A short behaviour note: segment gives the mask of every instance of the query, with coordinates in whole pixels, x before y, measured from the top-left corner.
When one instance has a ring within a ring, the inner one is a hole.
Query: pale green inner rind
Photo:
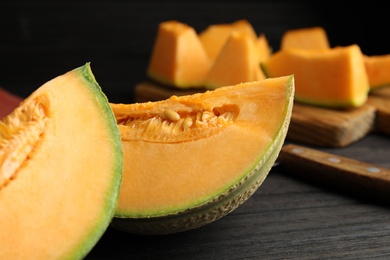
[[[295,100],[301,103],[315,106],[331,108],[348,108],[358,107],[362,105],[366,102],[367,98],[367,95],[363,95],[358,99],[348,100],[342,101],[338,101],[320,100],[316,99],[316,100],[296,95]]]
[[[91,229],[89,234],[84,239],[75,250],[69,259],[80,259],[87,255],[96,244],[108,227],[114,215],[120,189],[122,178],[122,170],[123,164],[122,157],[122,144],[118,128],[114,114],[109,105],[108,99],[95,79],[88,62],[86,64],[73,70],[85,84],[84,84],[90,91],[95,99],[96,104],[101,112],[100,116],[105,118],[101,121],[105,123],[105,127],[107,127],[111,137],[113,150],[116,160],[112,170],[114,174],[112,179],[108,180],[112,186],[107,189],[106,200],[105,205],[102,207],[101,214],[98,221],[95,223],[95,227]]]

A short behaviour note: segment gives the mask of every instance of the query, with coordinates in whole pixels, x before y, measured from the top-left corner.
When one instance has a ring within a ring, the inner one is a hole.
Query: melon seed
[[[215,116],[214,115],[213,113],[208,111],[204,111],[202,114],[201,119],[203,121],[211,120],[209,119]]]
[[[172,121],[176,121],[180,120],[180,115],[175,111],[171,109],[167,109],[166,111],[165,109],[165,116]]]
[[[185,130],[189,128],[193,125],[193,122],[191,117],[188,117],[184,120],[183,125],[183,129]]]

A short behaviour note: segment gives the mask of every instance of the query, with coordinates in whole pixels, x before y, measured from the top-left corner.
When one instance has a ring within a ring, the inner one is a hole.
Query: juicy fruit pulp
[[[106,97],[102,92],[87,64],[53,79],[39,88],[27,98],[10,114],[0,122],[0,243],[0,257],[6,259],[80,259],[88,253],[100,238],[108,226],[114,214],[121,182],[122,164],[122,153],[120,136],[115,119]]]
[[[390,85],[390,54],[385,54],[383,55],[377,55],[369,56],[365,55],[364,57],[365,65],[369,81],[370,86],[370,90],[376,89],[379,88]]]
[[[329,49],[330,45],[327,34],[324,28],[320,27],[309,27],[305,28],[292,29],[287,31],[282,36],[280,49],[297,48],[303,49],[320,50]]]
[[[167,21],[161,23],[159,26],[150,61],[147,71],[147,75],[154,80],[169,86],[175,86],[181,88],[201,87],[204,78],[208,71],[211,64],[194,28],[182,23],[175,21]]]
[[[223,86],[232,85],[241,82],[247,82],[265,79],[265,77],[261,70],[258,59],[257,60],[255,41],[245,34],[233,31],[230,35],[204,80],[204,86],[208,89],[214,89]]]
[[[257,37],[256,33],[251,24],[247,20],[243,19],[229,24],[213,24],[207,27],[206,29],[199,33],[199,38],[206,52],[211,60],[214,61],[218,56],[221,50],[230,36],[232,32],[239,32],[244,34],[248,36],[251,41],[256,41]]]
[[[172,233],[195,228],[215,220],[230,212],[246,200],[264,180],[279,152],[285,137],[290,120],[294,93],[294,80],[292,75],[260,81],[238,84],[188,96],[174,96],[164,101],[129,104],[111,104],[119,126],[123,144],[124,168],[123,182],[113,225],[131,232],[153,234]]]
[[[239,20],[230,24],[217,24],[211,25],[199,34],[196,33],[195,29],[187,25],[174,20],[171,20],[160,23],[149,63],[147,70],[147,74],[150,79],[162,85],[180,89],[214,89],[223,86],[237,84],[242,82],[255,81],[265,79],[265,76],[259,66],[260,62],[268,58],[271,53],[271,49],[264,34],[257,36],[251,24],[246,20]]]
[[[356,44],[344,47],[337,47],[324,50],[314,50],[290,48],[278,51],[265,61],[261,65],[267,77],[281,77],[279,76],[294,74],[296,90],[295,93],[295,100],[309,104],[335,108],[356,107],[363,105],[366,101],[369,89],[369,84],[362,53],[360,49]]]

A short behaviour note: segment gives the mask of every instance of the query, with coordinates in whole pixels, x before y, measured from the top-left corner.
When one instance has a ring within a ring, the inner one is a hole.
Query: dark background
[[[171,19],[181,21],[195,28],[198,32],[215,23],[228,23],[244,18],[252,24],[257,33],[264,33],[274,51],[278,50],[282,34],[288,29],[322,25],[326,30],[332,46],[358,43],[364,53],[368,55],[390,53],[390,38],[385,36],[386,25],[389,24],[386,8],[377,4],[364,2],[360,4],[356,2],[344,6],[335,1],[214,1],[120,1],[116,0],[106,1],[62,1],[25,1],[16,0],[0,2],[0,85],[18,95],[24,97],[47,81],[87,62],[91,62],[92,70],[111,102],[133,102],[133,86],[146,78],[145,73],[159,22]]]

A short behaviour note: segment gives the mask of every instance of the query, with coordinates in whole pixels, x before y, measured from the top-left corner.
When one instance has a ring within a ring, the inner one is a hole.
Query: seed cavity
[[[178,110],[170,109],[165,109],[159,112],[152,113],[148,111],[140,115],[139,110],[121,117],[118,123],[121,133],[122,141],[129,141],[134,140],[141,141],[170,143],[192,141],[197,139],[204,138],[217,133],[232,124],[239,114],[239,108],[235,105],[227,105],[209,110],[193,109]]]
[[[0,122],[0,188],[4,186],[13,178],[14,178],[19,168],[23,165],[39,142],[44,131],[46,122],[48,118],[46,112],[44,103],[47,103],[44,97],[40,97],[24,104],[17,108]]]

